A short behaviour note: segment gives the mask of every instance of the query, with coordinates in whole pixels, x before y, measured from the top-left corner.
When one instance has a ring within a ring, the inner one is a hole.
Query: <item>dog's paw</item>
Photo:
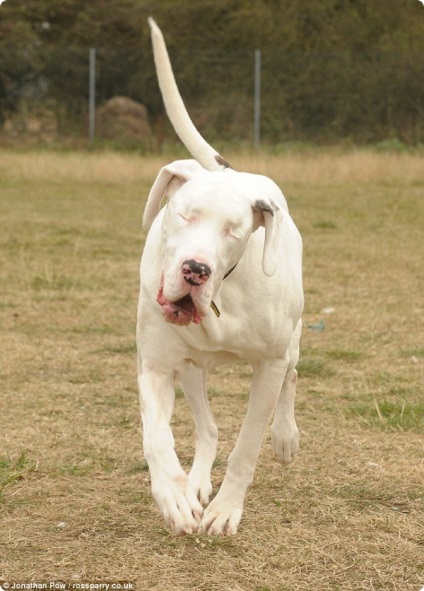
[[[210,474],[208,470],[192,468],[189,474],[188,478],[192,488],[196,494],[201,503],[205,506],[209,503],[209,498],[212,492],[212,484],[210,478]]]
[[[210,536],[227,535],[235,535],[242,516],[243,509],[237,506],[232,506],[226,503],[221,505],[214,500],[205,510],[204,514],[199,526],[199,530]]]
[[[196,493],[193,489],[188,478],[184,473],[184,476],[166,480],[161,479],[152,486],[152,493],[161,511],[167,526],[177,534],[191,534],[197,530],[203,514],[203,508],[198,499]]]
[[[277,459],[281,464],[286,465],[293,461],[294,457],[300,448],[299,439],[299,432],[295,423],[277,429],[273,426],[271,429],[271,436],[272,446]]]

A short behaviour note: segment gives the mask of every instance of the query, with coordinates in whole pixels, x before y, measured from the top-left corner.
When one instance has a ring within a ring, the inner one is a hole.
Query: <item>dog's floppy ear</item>
[[[264,274],[270,277],[274,274],[277,264],[278,242],[282,224],[284,212],[272,199],[257,199],[253,204],[253,208],[254,212],[258,218],[258,225],[265,226],[265,237],[262,264]]]
[[[150,191],[145,208],[143,218],[143,228],[148,230],[159,212],[161,202],[166,193],[172,190],[174,192],[187,181],[196,174],[204,170],[202,166],[195,160],[178,160],[163,167],[160,171]]]

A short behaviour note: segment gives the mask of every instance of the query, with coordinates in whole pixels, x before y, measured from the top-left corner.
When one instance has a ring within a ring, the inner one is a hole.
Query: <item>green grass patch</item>
[[[36,470],[36,463],[30,460],[26,451],[22,451],[16,460],[6,457],[0,460],[0,500],[1,500],[3,491],[6,486],[22,480],[28,475]]]
[[[384,430],[392,430],[411,431],[419,433],[424,433],[424,400],[416,400],[398,397],[394,399],[387,397],[380,397],[368,395],[357,402],[348,406],[347,411],[348,415],[353,415],[361,419],[363,423],[373,428],[378,428]]]
[[[334,374],[334,371],[325,363],[318,358],[310,357],[301,357],[296,367],[299,377],[303,378],[324,377],[328,377]]]
[[[379,507],[386,507],[399,512],[405,513],[409,512],[409,507],[410,503],[423,498],[422,492],[409,490],[407,496],[399,490],[382,487],[374,482],[364,481],[358,480],[358,481],[338,487],[337,492],[337,496],[347,501],[353,507],[360,510],[378,510]]]
[[[53,274],[36,275],[32,278],[31,283],[31,287],[34,291],[51,290],[55,291],[70,290],[79,287],[78,280],[74,277],[68,277],[62,274],[52,273]]]
[[[126,473],[129,475],[135,475],[141,473],[145,473],[149,472],[149,468],[147,462],[144,460],[140,461],[138,461],[133,463],[128,469]]]
[[[323,352],[327,358],[339,361],[354,362],[366,358],[366,356],[362,351],[348,350],[334,349]]]
[[[333,230],[337,229],[337,225],[334,221],[330,220],[322,220],[314,223],[313,226],[315,229],[326,230]]]
[[[407,348],[401,350],[401,355],[405,357],[409,357],[424,358],[424,348]]]
[[[109,456],[93,457],[87,455],[85,457],[81,456],[81,459],[76,459],[76,461],[61,464],[56,466],[56,475],[60,477],[66,476],[71,477],[81,477],[92,474],[93,475],[99,473],[109,474],[117,470],[117,459],[108,457]]]
[[[136,348],[135,338],[133,342],[126,343],[113,345],[106,345],[103,347],[94,351],[93,354],[104,353],[116,355],[120,355],[135,354],[137,349]]]

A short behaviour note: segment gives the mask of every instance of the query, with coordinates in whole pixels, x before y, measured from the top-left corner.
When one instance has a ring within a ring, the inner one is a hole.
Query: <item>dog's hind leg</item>
[[[291,462],[299,449],[299,433],[295,419],[294,404],[295,400],[297,376],[297,371],[294,369],[289,372],[285,381],[279,398],[276,407],[274,420],[271,427],[271,436],[273,449],[278,461],[282,464],[287,464]]]
[[[180,381],[182,388],[192,410],[194,416],[195,426],[195,454],[193,464],[189,476],[189,480],[193,489],[196,493],[201,502],[205,505],[209,502],[209,498],[212,491],[211,476],[211,471],[213,463],[215,459],[218,439],[218,430],[210,410],[208,401],[206,383],[207,371],[190,366],[184,373]]]
[[[274,419],[271,428],[271,436],[273,449],[278,461],[282,464],[288,464],[293,460],[294,456],[299,450],[299,433],[295,418],[295,402],[297,378],[297,372],[295,368],[299,358],[299,342],[302,324],[300,319],[289,347],[289,365],[276,406]]]

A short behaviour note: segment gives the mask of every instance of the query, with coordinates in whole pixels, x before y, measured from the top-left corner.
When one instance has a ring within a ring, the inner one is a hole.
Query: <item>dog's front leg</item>
[[[189,479],[201,502],[205,505],[209,502],[209,498],[212,491],[211,476],[211,471],[213,463],[215,459],[218,439],[218,430],[209,407],[206,383],[206,371],[193,366],[188,368],[182,376],[181,383],[184,392],[192,410],[195,422],[196,436],[195,454],[192,468],[189,474]]]
[[[228,535],[235,535],[241,518],[246,491],[252,480],[264,433],[270,419],[283,383],[288,364],[288,360],[263,361],[254,365],[254,370],[247,413],[235,446],[228,459],[226,475],[217,495],[205,510],[201,525],[201,529],[211,535],[218,535],[222,533]]]
[[[179,463],[175,450],[175,443],[170,424],[175,393],[172,374],[163,374],[144,362],[138,380],[142,420],[143,424],[143,438],[144,454],[149,466],[153,496],[159,507],[167,525],[177,533],[191,533],[197,529],[202,515],[203,509],[192,487],[186,474]]]

